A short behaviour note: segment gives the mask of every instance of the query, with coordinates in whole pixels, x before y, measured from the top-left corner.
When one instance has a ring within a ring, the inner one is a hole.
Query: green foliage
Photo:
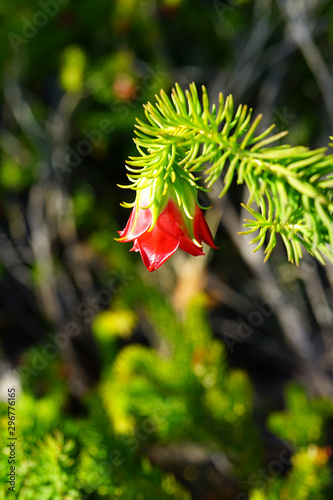
[[[171,476],[154,467],[144,454],[151,445],[181,447],[184,442],[194,443],[209,453],[223,452],[233,466],[228,474],[241,484],[261,470],[263,457],[261,440],[253,414],[253,391],[248,376],[240,370],[229,368],[222,344],[213,337],[207,320],[206,299],[202,294],[192,301],[184,317],[179,319],[168,302],[155,290],[135,281],[117,299],[113,309],[102,312],[95,319],[93,329],[104,357],[103,378],[98,390],[84,397],[84,411],[80,417],[69,414],[65,381],[59,375],[62,366],[57,358],[43,369],[43,379],[30,376],[22,394],[17,398],[16,413],[17,433],[16,491],[18,500],[73,500],[82,498],[120,500],[168,500],[189,500],[189,495]],[[291,384],[286,391],[286,411],[271,413],[267,427],[282,440],[289,440],[296,448],[288,473],[269,476],[265,488],[250,490],[250,500],[327,500],[331,498],[331,473],[328,463],[330,449],[324,446],[324,425],[333,413],[332,403],[322,399],[310,401],[300,387]],[[137,313],[127,308],[127,302],[133,303],[133,297],[137,297],[138,311],[150,326],[156,349],[132,344],[119,350],[117,339],[128,339],[138,321]],[[5,498],[9,451],[4,443],[0,455],[0,496]],[[0,440],[6,444],[7,404],[0,405]],[[29,364],[36,366],[39,351],[33,350],[33,354],[25,359],[27,366],[21,373],[29,374]]]
[[[177,83],[172,91],[171,100],[163,90],[156,97],[156,105],[149,103],[144,107],[148,124],[138,119],[135,141],[140,157],[130,157],[128,162],[132,189],[141,188],[140,179],[144,178],[151,183],[163,178],[163,196],[180,175],[200,190],[199,178],[194,176],[195,172],[206,171],[205,181],[209,188],[222,176],[224,186],[220,196],[227,192],[234,178],[241,184],[245,183],[249,191],[249,199],[246,207],[256,220],[247,222],[248,232],[259,231],[259,235],[252,242],[258,242],[257,250],[265,243],[266,233],[270,236],[265,252],[267,259],[276,243],[276,235],[280,234],[286,247],[289,261],[298,263],[302,255],[301,244],[312,255],[324,263],[323,254],[333,262],[332,246],[333,236],[331,213],[333,209],[332,196],[332,180],[329,175],[333,167],[333,155],[326,155],[326,148],[311,150],[303,146],[271,145],[288,134],[284,131],[271,136],[274,125],[257,134],[262,114],[252,121],[252,110],[242,104],[234,111],[233,97],[229,95],[225,101],[221,92],[218,105],[210,106],[206,89],[202,86],[202,96],[200,100],[194,82],[185,94]],[[249,205],[254,201],[262,210],[256,213]]]
[[[94,396],[87,403],[89,418],[74,418],[67,414],[61,401],[64,394],[51,393],[47,397],[37,398],[27,393],[22,394],[17,400],[16,410],[18,435],[16,453],[16,499],[21,500],[73,500],[87,498],[99,499],[154,500],[156,495],[163,500],[189,500],[187,493],[179,486],[171,475],[163,474],[146,459],[131,453],[126,445],[115,437],[102,409],[101,401]],[[7,405],[2,403],[0,407],[1,417],[0,435],[2,446],[0,454],[0,498],[7,498],[7,480],[9,448],[6,447],[7,439]]]
[[[271,479],[264,489],[256,489],[251,492],[249,500],[290,500],[294,499],[301,500],[323,500],[332,496],[332,474],[328,463],[331,453],[331,448],[322,446],[325,442],[324,430],[328,420],[333,414],[333,402],[320,398],[312,401],[308,398],[304,389],[296,384],[290,384],[286,391],[286,410],[282,412],[274,412],[270,414],[268,421],[268,428],[283,440],[288,440],[297,450],[291,459],[291,468],[285,477],[276,477]]]
[[[19,498],[26,499],[31,499],[38,498],[48,500],[60,500],[64,498],[67,500],[72,500],[80,498],[78,492],[75,488],[75,482],[72,474],[73,470],[74,460],[72,454],[75,443],[71,440],[64,441],[63,435],[57,430],[54,436],[47,434],[44,440],[40,442],[33,448],[29,461],[24,463],[17,473],[24,476],[23,484],[20,490]]]
[[[176,443],[180,441],[189,441],[198,443],[215,442],[215,446],[226,453],[235,464],[235,473],[249,473],[254,467],[259,465],[260,449],[257,430],[252,419],[252,390],[250,382],[245,373],[239,370],[229,370],[226,364],[225,355],[221,343],[213,338],[206,319],[204,302],[201,297],[192,304],[184,320],[180,321],[167,303],[154,292],[150,297],[149,305],[146,312],[154,330],[163,343],[159,352],[147,347],[132,345],[122,350],[116,359],[102,387],[102,397],[116,431],[131,443],[144,444],[137,437],[137,429],[149,428],[147,438],[165,443]]]
[[[322,448],[312,445],[307,448],[297,452],[292,459],[292,468],[286,478],[276,478],[265,490],[256,489],[251,492],[249,500],[323,500],[331,497],[332,492],[331,479],[331,472],[327,463],[329,458],[330,452],[327,448]]]
[[[17,163],[10,159],[4,159],[4,160],[0,168],[0,189],[10,191],[18,191],[22,190],[32,183],[33,178],[31,170],[27,167],[23,168]]]
[[[67,47],[63,54],[63,58],[60,76],[60,81],[63,88],[70,93],[74,93],[78,92],[82,89],[84,70],[86,62],[86,58],[84,53],[80,47],[76,46]]]
[[[271,414],[268,423],[268,427],[278,436],[291,442],[296,447],[304,447],[308,446],[312,443],[323,445],[325,441],[325,425],[328,419],[333,416],[333,402],[329,400],[321,399],[310,400],[307,396],[303,388],[294,384],[290,384],[286,391],[286,403],[287,409],[283,412],[276,412]]]
[[[217,449],[225,453],[233,465],[232,476],[241,479],[258,476],[262,458],[258,433],[252,416],[253,398],[251,384],[243,372],[228,368],[224,351],[220,343],[213,338],[206,317],[204,296],[197,297],[190,306],[185,317],[180,321],[166,301],[154,291],[145,286],[140,292],[140,302],[143,306],[145,317],[153,329],[159,344],[158,351],[147,347],[131,345],[123,349],[116,358],[111,368],[105,371],[104,382],[101,387],[101,396],[116,433],[134,451],[144,449],[151,443],[165,445],[191,441],[206,446],[213,442],[212,450]],[[286,391],[287,409],[283,412],[273,412],[268,418],[268,428],[283,441],[288,440],[298,448],[291,460],[291,467],[287,474],[275,473],[276,469],[268,467],[269,475],[266,480],[264,489],[250,489],[250,500],[325,500],[331,498],[332,476],[328,461],[331,452],[328,447],[321,447],[324,443],[324,429],[328,419],[333,413],[332,403],[323,399],[310,400],[301,387],[291,384]],[[118,307],[123,308],[128,301],[133,303],[133,296],[138,292],[133,285],[128,287]]]

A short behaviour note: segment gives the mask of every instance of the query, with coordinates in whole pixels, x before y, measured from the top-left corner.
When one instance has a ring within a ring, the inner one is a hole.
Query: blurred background
[[[155,273],[148,273],[138,254],[128,253],[132,245],[115,243],[116,231],[124,228],[130,211],[119,206],[120,201],[133,202],[133,192],[120,189],[116,184],[126,184],[125,159],[136,152],[133,141],[135,117],[144,119],[143,106],[162,88],[168,93],[176,81],[185,89],[191,82],[206,86],[213,104],[220,91],[264,114],[263,126],[275,123],[276,131],[291,130],[286,142],[293,145],[326,146],[333,131],[333,3],[327,0],[80,0],[38,0],[0,1],[1,64],[0,197],[0,371],[1,421],[0,498],[38,499],[211,500],[316,500],[332,498],[333,394],[333,271],[305,255],[299,267],[289,264],[281,243],[265,265],[261,251],[252,255],[247,237],[237,235],[245,216],[239,204],[247,198],[242,186],[233,186],[228,196],[219,200],[213,192],[199,201],[213,207],[205,213],[220,250],[206,249],[206,256],[195,258],[179,251]],[[16,387],[17,439],[16,494],[8,493],[7,388]]]

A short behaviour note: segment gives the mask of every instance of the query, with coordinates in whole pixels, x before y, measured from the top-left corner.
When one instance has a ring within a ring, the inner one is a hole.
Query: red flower
[[[191,201],[191,213],[186,215],[183,209],[169,196],[164,203],[164,207],[160,212],[154,225],[153,222],[153,215],[154,207],[144,208],[149,206],[150,202],[150,188],[144,188],[139,191],[136,202],[126,226],[124,230],[119,232],[120,236],[119,241],[124,242],[134,241],[131,251],[140,252],[143,262],[149,271],[154,271],[164,263],[167,259],[173,255],[178,248],[194,256],[200,255],[204,255],[201,243],[203,241],[213,248],[217,248],[214,244],[211,232],[200,209],[197,204],[194,197]]]

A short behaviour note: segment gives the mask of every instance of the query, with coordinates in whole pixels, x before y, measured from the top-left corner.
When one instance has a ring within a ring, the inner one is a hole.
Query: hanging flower
[[[130,217],[124,230],[119,232],[120,237],[117,241],[124,242],[134,241],[131,251],[140,252],[143,262],[149,271],[154,271],[173,255],[178,248],[194,256],[203,255],[202,241],[213,248],[217,248],[214,244],[212,235],[201,210],[196,201],[197,189],[184,180],[179,178],[177,183],[172,184],[171,192],[160,191],[157,180],[146,187],[144,181],[137,188],[137,196]]]

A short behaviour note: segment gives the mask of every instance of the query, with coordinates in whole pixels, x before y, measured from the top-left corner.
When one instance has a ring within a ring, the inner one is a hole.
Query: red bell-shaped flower
[[[138,189],[136,201],[130,217],[124,230],[119,232],[120,237],[117,241],[126,242],[134,241],[132,251],[140,252],[143,262],[149,271],[154,271],[173,255],[178,248],[194,256],[204,255],[201,243],[203,241],[213,248],[217,248],[214,244],[212,235],[201,210],[196,201],[195,191],[188,184],[184,182],[181,198],[167,193],[158,200],[152,197],[154,190],[153,185]]]

